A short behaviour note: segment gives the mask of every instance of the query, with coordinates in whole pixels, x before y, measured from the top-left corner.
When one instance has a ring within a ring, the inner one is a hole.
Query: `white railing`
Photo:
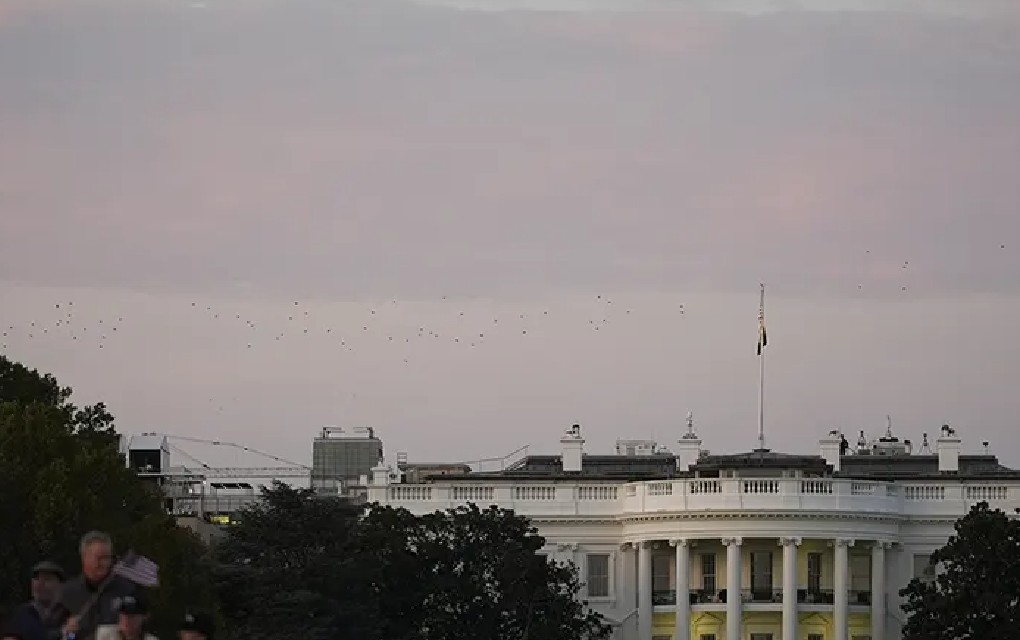
[[[577,488],[577,494],[578,500],[589,501],[616,501],[619,495],[617,486],[599,485],[594,485],[588,486],[582,485]]]
[[[965,488],[965,499],[976,502],[985,501],[1003,501],[1008,500],[1009,492],[1009,487],[1004,485],[967,485]]]
[[[369,488],[369,500],[404,507],[419,513],[445,509],[469,503],[485,506],[495,504],[532,517],[543,516],[585,515],[607,517],[648,513],[685,512],[756,511],[763,512],[820,511],[911,516],[960,517],[974,504],[982,500],[1011,512],[1020,502],[1020,485],[959,482],[894,483],[836,478],[690,478],[614,484],[585,482],[513,481],[464,484],[460,482],[438,480],[432,484],[375,486]]]

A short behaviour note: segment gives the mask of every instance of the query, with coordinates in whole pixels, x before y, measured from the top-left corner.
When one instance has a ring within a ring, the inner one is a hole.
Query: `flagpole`
[[[759,332],[759,387],[758,410],[758,431],[759,449],[765,450],[764,421],[764,386],[765,364],[765,343],[766,337],[764,324],[765,285],[761,283],[760,298],[760,314],[759,319],[760,323]]]

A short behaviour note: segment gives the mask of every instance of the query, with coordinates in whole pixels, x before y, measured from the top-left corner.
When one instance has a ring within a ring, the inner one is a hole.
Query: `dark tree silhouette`
[[[264,492],[264,501],[248,509],[218,547],[218,592],[230,637],[260,640],[314,638],[341,640],[562,640],[601,640],[609,636],[609,627],[576,596],[580,587],[574,567],[551,564],[537,552],[545,542],[523,518],[496,508],[481,510],[473,506],[418,517],[405,510],[376,506],[357,510],[339,499],[315,497],[311,492],[278,485]]]
[[[211,568],[203,545],[190,531],[180,528],[163,510],[160,499],[127,468],[118,450],[113,418],[102,403],[80,410],[70,403],[71,388],[60,386],[52,376],[42,374],[0,356],[0,486],[18,489],[0,491],[0,611],[1,619],[13,604],[28,599],[29,572],[33,564],[43,558],[60,562],[70,574],[78,570],[78,540],[89,529],[102,529],[113,535],[117,551],[135,550],[160,564],[161,586],[152,592],[155,630],[168,637],[176,633],[175,627],[186,606],[208,605],[211,595]]]
[[[998,510],[991,510],[987,502],[981,502],[955,524],[956,532],[945,546],[932,555],[932,562],[939,568],[933,581],[914,579],[899,593],[908,600],[903,606],[908,618],[903,631],[903,640],[1015,640],[1020,628],[1020,545],[1020,523]]]

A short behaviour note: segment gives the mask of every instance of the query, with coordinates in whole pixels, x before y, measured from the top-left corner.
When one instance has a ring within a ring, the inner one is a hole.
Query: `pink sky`
[[[753,355],[758,281],[770,284],[770,415],[776,448],[800,450],[833,426],[876,430],[889,412],[914,436],[952,421],[975,448],[986,437],[1001,443],[1002,456],[1020,465],[1015,386],[1020,365],[1011,321],[1020,305],[1020,20],[1020,10],[1001,3],[971,4],[961,17],[943,3],[902,12],[850,11],[506,12],[463,10],[385,0],[368,3],[210,1],[204,9],[183,1],[0,2],[0,293],[7,354],[53,371],[88,399],[107,399],[127,432],[155,430],[232,438],[293,457],[307,457],[309,440],[322,423],[376,425],[388,447],[421,458],[491,456],[532,441],[537,450],[552,450],[563,423],[581,421],[602,451],[618,436],[677,437],[688,408],[716,435],[712,449],[754,438],[756,371]],[[54,303],[70,296],[89,323],[116,312],[125,323],[105,347],[57,331],[27,338],[32,322],[55,324]],[[297,346],[286,318],[295,299],[315,310],[317,336]],[[444,338],[397,348],[387,338],[428,324]],[[633,308],[593,332],[607,311],[591,304],[600,291]],[[360,332],[367,308],[395,299],[378,334]],[[225,324],[242,311],[268,331],[251,340],[245,323]],[[356,336],[342,358],[332,331]],[[451,338],[490,333],[474,350]],[[224,311],[195,317],[191,300]],[[488,328],[498,316],[515,331]]]

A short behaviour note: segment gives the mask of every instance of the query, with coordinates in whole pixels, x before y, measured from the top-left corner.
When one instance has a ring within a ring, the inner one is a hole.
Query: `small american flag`
[[[148,587],[153,587],[158,586],[158,565],[144,556],[129,552],[123,559],[117,562],[113,569],[113,573],[129,580],[141,586]]]

